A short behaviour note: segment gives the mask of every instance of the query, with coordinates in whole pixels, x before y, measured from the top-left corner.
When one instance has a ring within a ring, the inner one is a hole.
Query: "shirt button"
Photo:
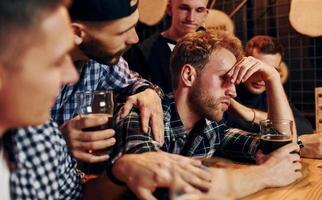
[[[184,138],[182,139],[186,139],[187,137],[187,135],[185,133],[182,137]]]

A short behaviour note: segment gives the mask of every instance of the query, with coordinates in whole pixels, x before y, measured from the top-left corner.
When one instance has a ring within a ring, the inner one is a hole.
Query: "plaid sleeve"
[[[155,151],[159,150],[159,145],[155,140],[154,142],[152,135],[150,127],[148,133],[144,133],[141,127],[140,119],[138,110],[135,108],[133,108],[129,115],[125,118],[117,121],[115,129],[117,137],[116,152],[131,153],[141,153]]]
[[[220,153],[224,155],[223,156],[231,158],[235,160],[242,161],[255,161],[256,157],[255,156],[258,148],[259,142],[254,133],[243,131],[239,129],[230,128],[225,134],[221,144]]]
[[[23,129],[18,129],[13,139],[13,153],[16,164],[16,168],[12,173],[10,179],[10,186],[12,199],[22,200],[31,199],[33,200],[38,199],[65,199],[81,199],[81,195],[82,187],[80,183],[80,180],[75,170],[76,162],[69,156],[67,147],[60,131],[55,123],[51,122],[37,127],[30,127]]]
[[[114,66],[109,68],[108,73],[105,77],[109,77],[103,80],[105,80],[102,84],[103,89],[104,88],[111,88],[116,91],[121,92],[126,87],[129,92],[129,94],[135,94],[138,89],[142,87],[145,87],[150,85],[152,86],[153,84],[146,80],[142,78],[141,77],[138,73],[130,70],[127,62],[126,62],[122,57],[118,63],[118,64],[114,65]]]

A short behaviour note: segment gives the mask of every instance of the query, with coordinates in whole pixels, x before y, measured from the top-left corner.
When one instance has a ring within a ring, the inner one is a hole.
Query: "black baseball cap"
[[[71,15],[72,20],[93,21],[108,21],[118,19],[129,16],[137,9],[138,1],[124,0],[74,0],[69,9],[70,17]]]

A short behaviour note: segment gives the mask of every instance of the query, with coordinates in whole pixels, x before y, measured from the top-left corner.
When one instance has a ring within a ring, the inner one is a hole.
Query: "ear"
[[[209,13],[209,9],[207,8],[206,10],[205,17],[206,19]]]
[[[202,26],[205,27],[206,27],[205,23],[207,19],[209,13],[209,9],[206,9],[206,11],[204,15],[203,16],[203,22]]]
[[[5,73],[5,71],[3,70],[5,70],[3,65],[0,63],[0,92],[2,90],[3,84]]]
[[[253,48],[252,53],[251,57],[252,56],[254,57],[257,58],[260,53],[259,49],[257,48]]]
[[[191,65],[189,64],[185,64],[182,69],[181,72],[181,82],[182,82],[184,86],[191,87],[196,79],[197,77],[197,72],[195,68]]]
[[[171,0],[169,0],[168,4],[167,5],[166,11],[169,16],[172,16],[172,4]]]
[[[76,22],[74,22],[72,23],[72,27],[74,34],[74,41],[76,45],[80,45],[83,41],[84,38],[86,34],[84,30],[84,25]]]

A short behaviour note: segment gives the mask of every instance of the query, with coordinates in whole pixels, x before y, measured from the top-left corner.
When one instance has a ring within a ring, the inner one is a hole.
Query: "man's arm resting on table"
[[[254,133],[247,132],[239,129],[231,128],[225,133],[225,134],[223,139],[221,143],[220,151],[220,155],[236,160],[245,162],[245,161],[249,162],[250,161],[255,161],[256,157],[256,153],[258,149],[258,140],[254,135]]]
[[[246,166],[242,168],[236,169],[229,169],[229,173],[231,184],[226,184],[232,186],[233,193],[236,198],[240,198],[256,192],[265,188],[270,187],[280,187],[285,186],[293,182],[302,176],[300,170],[302,165],[298,162],[300,158],[298,154],[290,153],[298,150],[298,145],[292,143],[285,146],[279,149],[272,153],[269,157],[263,164],[255,166]],[[216,187],[220,187],[224,183],[216,181],[216,177],[213,177],[213,191],[216,191]]]

